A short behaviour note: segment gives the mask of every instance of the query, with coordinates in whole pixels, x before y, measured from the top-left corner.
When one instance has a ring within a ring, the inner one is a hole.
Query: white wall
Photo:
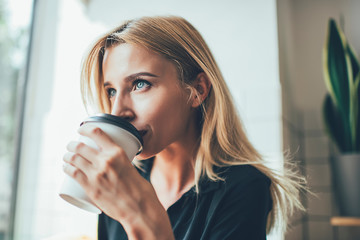
[[[170,14],[183,16],[197,27],[211,48],[233,94],[251,140],[261,153],[274,163],[273,167],[282,167],[281,96],[278,67],[276,0],[206,1],[167,1],[163,0],[151,1],[130,1],[122,2],[114,0],[103,1],[99,0],[85,1],[64,0],[60,1],[39,0],[37,22],[32,61],[25,130],[18,208],[16,222],[16,239],[39,239],[53,235],[86,233],[94,236],[96,229],[96,216],[84,212],[69,205],[57,196],[57,190],[62,181],[63,174],[61,169],[63,152],[68,141],[77,138],[76,131],[79,123],[86,115],[81,104],[79,92],[79,71],[82,54],[95,37],[126,19],[146,15]],[[80,2],[90,2],[85,9]],[[276,233],[271,239],[282,239]]]

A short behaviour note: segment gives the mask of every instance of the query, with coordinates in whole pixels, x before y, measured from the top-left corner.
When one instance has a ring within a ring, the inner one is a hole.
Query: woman
[[[64,171],[80,183],[93,201],[103,212],[99,217],[98,239],[266,239],[266,232],[272,229],[278,219],[285,223],[294,208],[302,208],[297,195],[303,179],[287,168],[280,176],[266,167],[263,160],[248,140],[243,130],[228,89],[217,65],[209,49],[199,33],[190,23],[179,17],[145,17],[129,21],[101,37],[93,46],[84,61],[82,75],[82,92],[85,105],[96,105],[100,111],[125,118],[139,130],[144,140],[144,149],[131,164],[123,150],[99,129],[88,125],[80,126],[79,133],[93,139],[101,149],[96,150],[78,142],[70,142],[64,158],[65,164]]]

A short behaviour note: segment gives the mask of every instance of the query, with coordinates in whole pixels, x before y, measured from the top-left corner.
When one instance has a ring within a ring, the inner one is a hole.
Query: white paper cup
[[[92,116],[83,121],[80,125],[87,124],[91,124],[100,128],[117,144],[123,148],[130,160],[133,160],[134,157],[141,152],[143,143],[140,135],[136,128],[128,122],[121,118],[113,115],[105,114],[97,114],[99,115]],[[69,176],[66,176],[59,192],[60,197],[73,205],[90,212],[100,214],[101,212],[92,202],[86,194],[84,190],[78,182]],[[78,140],[93,148],[98,149],[98,147],[92,139],[81,135]]]

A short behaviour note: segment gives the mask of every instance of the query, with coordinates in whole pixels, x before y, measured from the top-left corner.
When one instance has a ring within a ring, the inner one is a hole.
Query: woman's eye
[[[150,83],[148,81],[144,80],[136,80],[134,83],[134,89],[135,91],[144,89],[149,87],[150,85]]]
[[[116,96],[116,90],[113,88],[109,88],[106,90],[108,98],[112,98],[112,97]]]

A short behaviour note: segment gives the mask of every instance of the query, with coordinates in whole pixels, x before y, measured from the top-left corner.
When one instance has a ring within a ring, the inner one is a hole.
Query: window
[[[31,24],[32,0],[25,0],[21,1],[17,0],[0,0],[0,97],[0,187],[0,240],[6,239],[10,238],[14,213],[14,199],[16,194],[17,166],[17,157],[20,135],[19,127],[21,123],[21,116],[18,114],[22,112],[22,102],[24,98],[24,89],[26,78],[26,62],[29,44]]]

